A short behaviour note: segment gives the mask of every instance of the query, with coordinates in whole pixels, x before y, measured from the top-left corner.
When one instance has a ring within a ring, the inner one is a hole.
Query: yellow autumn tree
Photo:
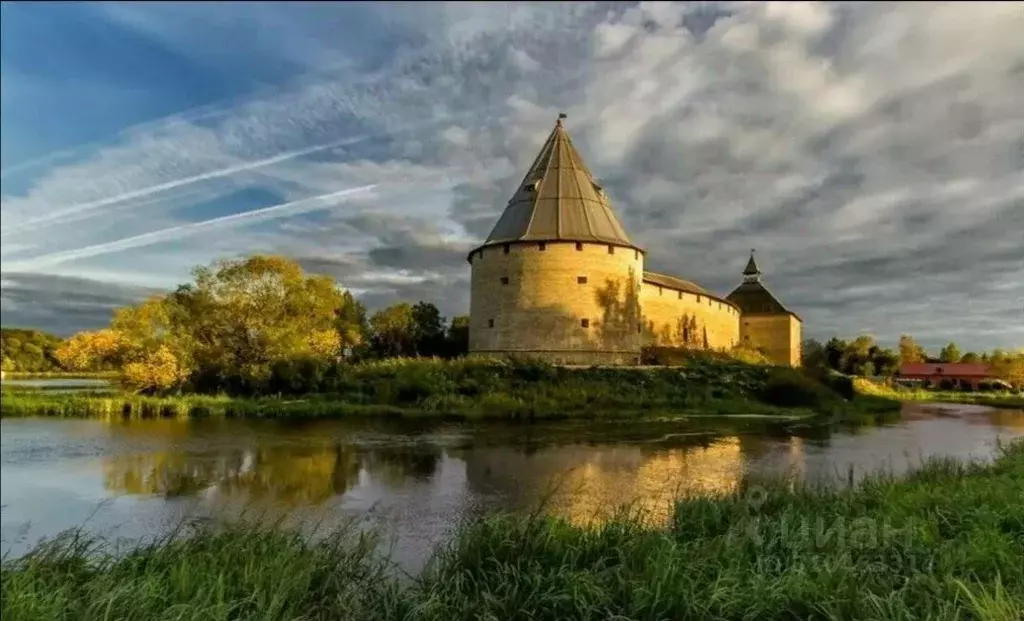
[[[305,274],[299,264],[285,257],[257,255],[243,259],[219,261],[194,271],[194,282],[179,286],[175,291],[117,311],[108,330],[76,335],[65,344],[58,356],[68,368],[86,368],[97,359],[117,359],[125,384],[141,391],[165,391],[183,386],[187,381],[203,390],[258,389],[281,364],[299,360],[333,362],[363,342],[363,331],[366,320],[364,307],[329,277]]]
[[[189,333],[183,326],[175,325],[168,300],[163,297],[153,297],[140,304],[120,309],[115,314],[110,328],[118,335],[120,342],[123,381],[127,385],[141,391],[164,391],[181,385],[192,371]]]
[[[315,357],[329,363],[362,341],[361,323],[365,321],[361,306],[329,277],[305,274],[299,264],[285,257],[257,255],[245,259],[215,262],[212,266],[196,268],[194,283],[181,288],[172,295],[174,312],[186,318],[180,322],[189,331],[194,359],[199,368],[228,370],[247,383],[258,383],[268,378],[276,362]]]
[[[123,367],[123,383],[141,390],[149,390],[156,391],[165,390],[181,385],[188,377],[189,369],[181,363],[181,359],[166,345],[158,345],[154,351],[146,351]]]
[[[1012,352],[1005,352],[1001,350],[995,350],[989,364],[991,372],[997,377],[1017,388],[1024,387],[1024,351]]]
[[[103,329],[98,331],[86,332],[81,332],[64,341],[54,353],[59,364],[65,369],[72,371],[82,371],[95,369],[116,362],[121,352],[122,346],[121,336],[117,331],[109,329]]]

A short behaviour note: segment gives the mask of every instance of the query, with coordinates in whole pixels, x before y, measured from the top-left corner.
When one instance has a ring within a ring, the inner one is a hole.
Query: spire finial
[[[755,258],[755,249],[751,248],[750,257],[743,272],[746,281],[755,281],[760,273],[760,271],[757,266]]]
[[[560,112],[556,124],[559,127],[563,127],[563,120],[567,118],[567,114],[563,112]]]

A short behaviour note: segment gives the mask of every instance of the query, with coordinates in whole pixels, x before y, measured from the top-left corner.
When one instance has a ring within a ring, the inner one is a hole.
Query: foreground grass
[[[149,397],[127,394],[49,394],[45,391],[4,391],[0,412],[4,416],[40,416],[105,418],[192,417],[279,418],[317,418],[367,415],[404,417],[427,416],[468,419],[487,418],[539,419],[699,415],[761,415],[797,419],[816,415],[836,419],[848,419],[898,410],[898,402],[874,396],[847,400],[827,386],[790,369],[750,364],[720,358],[693,356],[681,367],[609,368],[561,368],[542,364],[472,360],[401,360],[350,366],[336,377],[317,381],[330,387],[330,392],[291,398],[272,397],[250,398],[190,395],[169,397]]]
[[[340,533],[314,543],[286,531],[233,529],[169,538],[122,555],[73,533],[41,545],[21,559],[3,562],[1,618],[8,620],[178,619],[183,620],[480,619],[523,620],[792,619],[1017,620],[1024,609],[1024,441],[1006,447],[994,465],[967,464],[949,460],[932,461],[903,480],[878,475],[852,490],[802,489],[793,493],[775,485],[726,497],[681,501],[669,526],[656,528],[628,515],[596,527],[576,527],[556,518],[497,515],[469,523],[415,581],[397,580],[384,561],[372,555],[372,541]]]

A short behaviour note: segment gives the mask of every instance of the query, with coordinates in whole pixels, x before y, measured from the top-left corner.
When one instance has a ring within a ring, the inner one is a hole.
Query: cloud
[[[236,9],[219,8],[199,30],[186,27],[195,9],[127,7],[117,19],[169,44],[235,67],[240,58],[274,59],[274,48],[256,36],[280,21],[281,61],[302,70],[300,77],[190,119],[177,117],[130,131],[75,162],[53,168],[19,197],[3,195],[5,264],[10,257],[8,238],[20,245],[18,263],[26,269],[70,248],[104,247],[202,221],[177,221],[170,204],[182,204],[180,190],[220,193],[251,186],[277,193],[291,202],[373,182],[381,189],[341,210],[284,214],[263,228],[234,226],[199,246],[182,246],[181,260],[206,260],[213,252],[282,251],[333,274],[377,305],[406,296],[438,302],[447,315],[466,312],[468,268],[463,251],[487,235],[560,110],[566,112],[574,141],[607,190],[632,238],[647,248],[650,268],[693,279],[723,294],[736,285],[749,248],[756,247],[770,287],[803,317],[808,335],[823,338],[869,331],[892,344],[900,332],[913,333],[932,348],[954,339],[965,349],[1024,345],[1024,252],[1014,231],[1024,230],[1024,118],[1019,111],[1024,75],[1024,15],[1014,3],[973,3],[969,8],[955,3],[722,3],[654,3],[444,4],[397,8],[381,5],[348,20],[402,42],[387,53],[353,41],[348,63],[309,7],[283,12],[265,8],[239,19]],[[115,211],[126,227],[161,221],[130,236],[100,229]],[[63,219],[83,204],[92,206],[73,226]],[[98,239],[81,244],[82,230]],[[242,41],[236,51],[221,42]]]
[[[2,325],[6,327],[43,327],[61,335],[68,335],[84,329],[94,329],[109,322],[115,309],[141,300],[160,291],[154,288],[123,286],[91,279],[41,274],[4,272],[0,304]]]
[[[181,239],[188,236],[214,229],[221,230],[234,226],[329,208],[350,196],[371,191],[376,185],[370,185],[317,196],[309,199],[288,202],[250,211],[163,229],[90,246],[32,258],[31,264],[35,266],[47,266],[90,257]]]

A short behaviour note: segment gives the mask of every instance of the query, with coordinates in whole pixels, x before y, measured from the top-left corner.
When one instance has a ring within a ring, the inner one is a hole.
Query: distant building
[[[741,343],[765,350],[776,363],[796,366],[800,364],[801,319],[783,305],[760,283],[760,274],[751,252],[742,284],[728,296],[719,296],[688,280],[644,270],[645,250],[633,242],[621,225],[603,188],[596,182],[573,145],[561,116],[485,242],[470,252],[471,282],[469,350],[472,355],[521,355],[563,364],[637,364],[642,345],[691,347],[724,350]]]
[[[988,364],[980,363],[907,363],[900,366],[897,375],[897,381],[906,384],[918,384],[923,387],[956,389],[969,388],[977,390],[982,383],[998,382],[997,378],[992,374]]]

